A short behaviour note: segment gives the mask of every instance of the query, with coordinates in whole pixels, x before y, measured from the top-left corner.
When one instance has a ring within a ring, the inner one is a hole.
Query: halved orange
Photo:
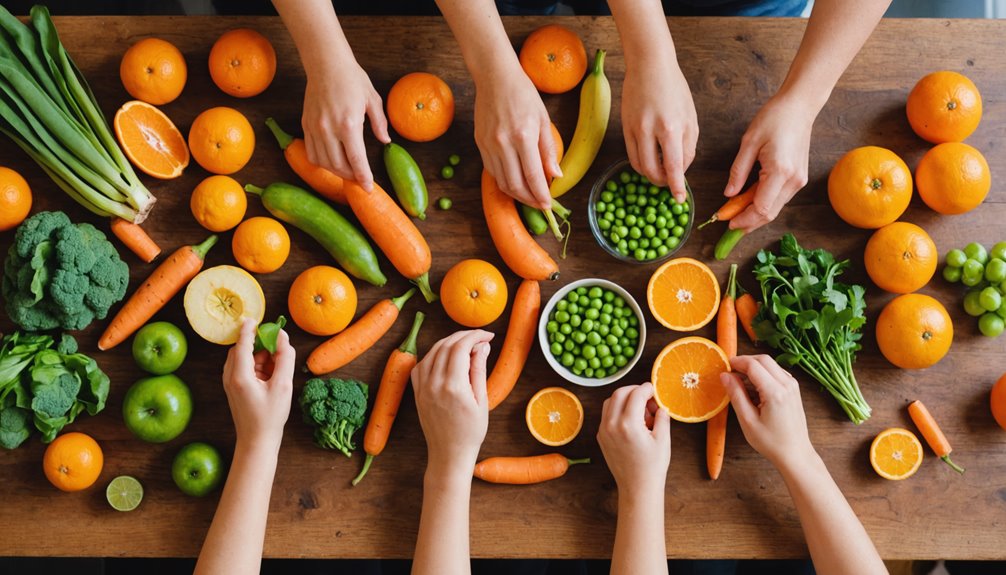
[[[673,419],[688,423],[708,421],[728,405],[729,398],[720,380],[720,375],[731,370],[727,355],[717,344],[705,338],[690,335],[672,342],[661,351],[653,365],[651,379],[657,404],[668,412]]]
[[[921,443],[915,434],[909,430],[902,428],[889,428],[879,433],[870,446],[870,462],[874,469],[881,477],[891,480],[903,480],[913,475],[919,468],[924,456],[924,452]]]
[[[561,446],[569,443],[576,437],[581,430],[584,418],[584,412],[580,401],[572,392],[560,387],[548,387],[537,392],[530,400],[526,409],[526,421],[529,431],[539,442],[549,446]]]
[[[718,281],[710,268],[701,262],[691,258],[675,258],[661,265],[650,278],[647,289],[647,303],[652,314],[656,320],[667,328],[678,331],[693,331],[706,325],[715,317],[720,303],[720,289]]]
[[[169,118],[157,108],[142,101],[135,100],[127,102],[119,109],[114,117],[114,130],[119,143],[128,159],[140,170],[149,175],[161,179],[172,179],[180,176],[189,163],[190,155],[184,138],[181,133]]]

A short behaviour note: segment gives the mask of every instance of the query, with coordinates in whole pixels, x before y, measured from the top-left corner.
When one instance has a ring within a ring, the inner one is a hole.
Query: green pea
[[[588,367],[586,359],[582,357],[574,359],[574,369],[578,369],[581,371],[585,370]]]
[[[658,237],[653,237],[655,238],[650,239],[650,246],[654,248],[657,248],[663,245],[664,241]]]
[[[645,250],[646,249],[650,248],[650,240],[647,238],[643,238],[641,239],[640,239],[638,244],[640,248]]]
[[[614,292],[605,290],[603,296],[604,301],[609,302],[613,301],[616,295]]]
[[[575,328],[579,327],[582,321],[581,317],[578,315],[571,315],[569,321],[569,325],[570,325]]]
[[[546,325],[546,332],[550,334],[557,332],[559,327],[558,322],[553,320],[554,321],[548,321]]]
[[[563,349],[561,344],[557,342],[553,342],[550,346],[550,351],[553,356],[561,356]]]
[[[460,156],[457,154],[452,154],[448,157],[448,161],[449,165],[453,166],[457,166],[460,164],[461,160]]]
[[[440,197],[437,201],[437,207],[441,210],[450,210],[452,206],[452,201],[449,197],[443,196],[445,197]]]
[[[670,248],[666,245],[660,245],[657,247],[657,251],[658,257],[662,257],[670,252]]]
[[[672,236],[676,238],[681,238],[684,234],[685,230],[681,225],[677,225],[672,228],[671,232]]]
[[[597,356],[588,359],[588,369],[596,370],[601,368],[602,364],[601,359]]]
[[[568,352],[562,354],[560,361],[561,365],[568,367],[572,366],[574,363],[574,358],[572,354]]]
[[[629,229],[629,237],[635,239],[639,239],[642,235],[642,231],[637,227],[633,227]]]
[[[682,226],[686,226],[689,222],[690,221],[690,217],[688,213],[684,213],[680,215],[677,218],[678,223]]]
[[[589,308],[593,310],[598,311],[603,307],[604,303],[600,296],[595,298],[591,299],[590,303]],[[591,319],[596,319],[595,317]]]
[[[555,333],[550,335],[553,341],[559,343],[563,343],[567,340],[567,336],[560,332]]]
[[[610,330],[609,326],[603,324],[599,324],[594,327],[596,332],[603,337],[608,335]]]
[[[624,238],[628,237],[629,233],[629,229],[627,226],[623,225],[620,224],[618,230],[619,235],[623,238]]]
[[[637,329],[633,327],[630,327],[625,330],[625,335],[628,339],[633,340],[637,339],[639,334]]]
[[[627,172],[624,171],[619,174],[619,178],[620,182],[624,184],[628,184],[631,180],[631,175]]]
[[[635,225],[637,221],[637,219],[635,215],[630,214],[625,217],[625,224],[630,227]]]
[[[671,206],[671,213],[676,216],[678,216],[684,213],[684,209],[682,205],[677,203]]]
[[[588,297],[593,298],[597,298],[602,297],[603,291],[600,287],[596,286],[592,286],[587,292]]]
[[[624,336],[619,338],[619,344],[623,349],[626,354],[628,354],[627,348],[629,348],[633,343],[626,337]]]
[[[607,313],[601,312],[598,319],[602,326],[609,326],[612,320],[612,316],[611,313]]]
[[[638,261],[646,261],[646,250],[642,248],[638,248],[633,253],[633,257]]]
[[[589,360],[596,357],[596,348],[592,345],[587,344],[583,346],[581,351],[582,353],[582,358]]]
[[[580,308],[581,309],[585,309],[589,307],[590,301],[589,297],[586,295],[580,295],[577,302]]]
[[[624,200],[621,196],[616,196],[612,202],[616,208],[624,208],[625,204]]]
[[[647,185],[651,182],[646,177],[640,174],[637,174],[635,180],[645,185]]]
[[[630,326],[634,327],[638,326],[638,319],[634,313],[630,316],[629,315],[628,321]],[[636,337],[634,336],[629,336],[632,337]]]
[[[620,344],[616,343],[616,344],[611,345],[611,352],[613,356],[617,356],[622,354],[622,347]]]
[[[662,240],[668,240],[671,236],[671,230],[665,227],[661,227],[657,233],[657,237]]]
[[[683,211],[686,213],[690,212],[691,207],[690,203],[686,201],[683,205]]]
[[[618,336],[617,336],[613,334],[610,334],[605,337],[605,343],[610,346],[613,346],[618,344]]]
[[[620,354],[615,356],[615,366],[619,367],[619,368],[623,367],[628,364],[628,359],[623,355]]]
[[[627,241],[623,239],[618,241],[617,246],[618,251],[624,253],[628,251],[627,245]]]
[[[597,223],[599,228],[602,230],[609,230],[611,226],[611,224],[608,220],[604,219],[600,219]]]
[[[607,192],[613,192],[617,191],[618,187],[616,183],[612,180],[608,180],[605,185],[605,188]]]
[[[680,243],[680,237],[673,236],[667,239],[666,245],[671,249],[677,248]]]
[[[634,195],[637,189],[636,183],[632,182],[631,183],[627,183],[625,187],[625,192],[628,194]]]
[[[646,251],[646,259],[648,260],[652,260],[657,258],[657,253],[656,249],[651,248]]]
[[[589,333],[593,332],[594,326],[594,321],[590,319],[584,319],[579,327],[581,331],[585,333]]]
[[[613,366],[615,361],[614,357],[610,355],[601,358],[600,360],[602,368],[609,368]]]
[[[562,323],[559,328],[560,333],[566,335],[570,335],[573,331],[573,327],[567,323]]]
[[[607,205],[602,201],[597,202],[594,207],[596,212],[605,212],[607,207]]]
[[[572,340],[577,344],[581,344],[585,342],[587,335],[582,331],[575,331],[571,336]]]
[[[578,304],[576,303],[570,303],[567,309],[567,310],[570,315],[574,315],[579,313],[580,309]]]
[[[595,320],[599,319],[600,314],[599,310],[594,307],[592,301],[592,306],[584,312],[584,316],[589,320]]]
[[[591,331],[587,334],[586,338],[586,342],[591,345],[596,346],[602,342],[601,336],[596,332]]]
[[[601,314],[610,314],[613,310],[613,306],[610,302],[610,298],[607,297],[606,293],[605,302],[600,310]]]
[[[442,167],[440,173],[441,177],[446,180],[452,179],[454,176],[454,168],[449,165]]]
[[[616,296],[612,303],[617,308],[621,308],[625,307],[626,303],[624,299],[619,296],[616,295]]]
[[[635,205],[637,197],[635,193],[628,193],[624,198],[627,205]]]
[[[646,206],[649,202],[649,198],[647,196],[641,195],[637,197],[636,204],[637,206],[642,207]]]
[[[572,352],[575,350],[576,346],[575,342],[571,339],[567,339],[563,344],[563,348],[565,351]]]
[[[639,247],[638,244],[638,240],[634,239],[630,239],[628,242],[628,246],[629,250],[633,251]]]
[[[575,289],[578,299],[581,295],[582,296],[587,294],[587,288],[583,286],[580,286]]]
[[[583,376],[587,378],[594,378],[595,376],[595,372],[593,368],[589,367],[587,367],[583,372]]]
[[[643,235],[648,238],[652,238],[656,235],[656,231],[655,226],[647,224],[643,229]]]
[[[564,310],[557,310],[555,313],[555,320],[560,323],[565,323],[569,321],[570,316],[568,312]]]
[[[597,355],[602,358],[605,357],[610,356],[610,347],[604,343],[600,343],[596,345],[597,351]]]
[[[652,225],[648,227],[650,227],[657,222],[657,218],[658,216],[654,213],[647,213],[644,218],[644,220],[647,224],[651,224]],[[651,208],[646,208],[649,209]]]

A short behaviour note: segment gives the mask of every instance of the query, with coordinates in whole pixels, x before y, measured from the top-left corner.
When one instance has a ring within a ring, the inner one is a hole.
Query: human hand
[[[618,389],[604,403],[602,409],[602,421],[597,435],[597,439],[608,466],[620,490],[649,492],[653,490],[663,491],[671,455],[670,418],[666,411],[658,407],[653,399],[654,393],[652,384],[646,383],[636,386],[624,386]]]
[[[230,350],[223,371],[223,386],[234,422],[238,442],[252,445],[265,444],[278,449],[282,439],[283,429],[290,412],[296,352],[289,342],[288,334],[281,329],[277,339],[276,354],[272,356],[265,350],[253,354],[256,323],[247,317],[242,325],[238,341]]]
[[[461,472],[470,475],[474,468],[480,447],[486,435],[488,423],[488,403],[486,387],[486,362],[494,334],[480,330],[458,331],[434,344],[413,370],[411,376],[419,419],[428,446],[428,468],[441,473]]]
[[[816,114],[808,107],[781,99],[772,99],[755,116],[741,140],[740,149],[730,170],[730,177],[724,193],[727,197],[733,197],[742,191],[756,161],[760,164],[758,184],[753,203],[729,222],[730,229],[741,229],[748,233],[774,220],[789,200],[806,185],[808,178],[808,167],[811,133]]]
[[[374,177],[368,162],[363,135],[364,117],[369,118],[371,128],[378,140],[385,144],[390,142],[382,100],[365,72],[353,58],[348,61],[325,62],[322,67],[308,70],[302,118],[308,160],[344,178],[356,181],[368,192],[372,190]]]
[[[747,376],[758,395],[759,403],[755,405],[737,373],[722,373],[721,381],[728,393],[746,439],[750,445],[778,468],[783,469],[807,460],[814,450],[809,438],[798,382],[769,355],[737,356],[731,360],[732,369]]]
[[[628,157],[635,170],[657,185],[668,185],[677,202],[685,202],[687,195],[684,174],[694,159],[699,131],[696,112],[689,86],[674,58],[660,57],[651,63],[639,62],[627,67],[622,90],[622,123]]]
[[[522,203],[544,209],[551,208],[551,198],[548,181],[562,174],[557,159],[557,144],[552,137],[548,113],[536,89],[518,65],[515,71],[500,78],[492,77],[476,89],[475,106],[475,138],[485,168],[495,179],[501,190]]]

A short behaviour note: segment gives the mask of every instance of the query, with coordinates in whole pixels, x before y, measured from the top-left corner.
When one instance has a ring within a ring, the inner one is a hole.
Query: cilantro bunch
[[[822,384],[835,398],[850,419],[858,425],[870,417],[871,409],[863,397],[852,369],[855,353],[861,349],[861,329],[866,321],[865,289],[859,285],[846,285],[835,280],[849,265],[848,260],[836,261],[834,255],[823,249],[809,250],[802,248],[791,233],[781,237],[779,253],[766,250],[758,251],[754,273],[761,286],[763,304],[753,323],[757,337],[782,353],[777,358],[783,365],[798,366]]]

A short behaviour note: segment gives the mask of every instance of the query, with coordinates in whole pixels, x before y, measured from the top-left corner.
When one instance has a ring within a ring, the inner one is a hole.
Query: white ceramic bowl
[[[540,348],[547,362],[558,375],[575,384],[588,387],[598,387],[610,384],[622,378],[635,366],[642,354],[646,338],[645,316],[635,299],[623,288],[617,284],[601,278],[585,278],[570,283],[556,291],[545,305],[539,318],[538,337]],[[638,318],[639,341],[635,353],[629,362],[618,371],[603,378],[589,378],[576,375],[562,365],[552,354],[549,348],[548,334],[546,328],[551,313],[558,301],[563,298],[570,292],[582,286],[587,288],[596,286],[610,290],[622,297]]]

